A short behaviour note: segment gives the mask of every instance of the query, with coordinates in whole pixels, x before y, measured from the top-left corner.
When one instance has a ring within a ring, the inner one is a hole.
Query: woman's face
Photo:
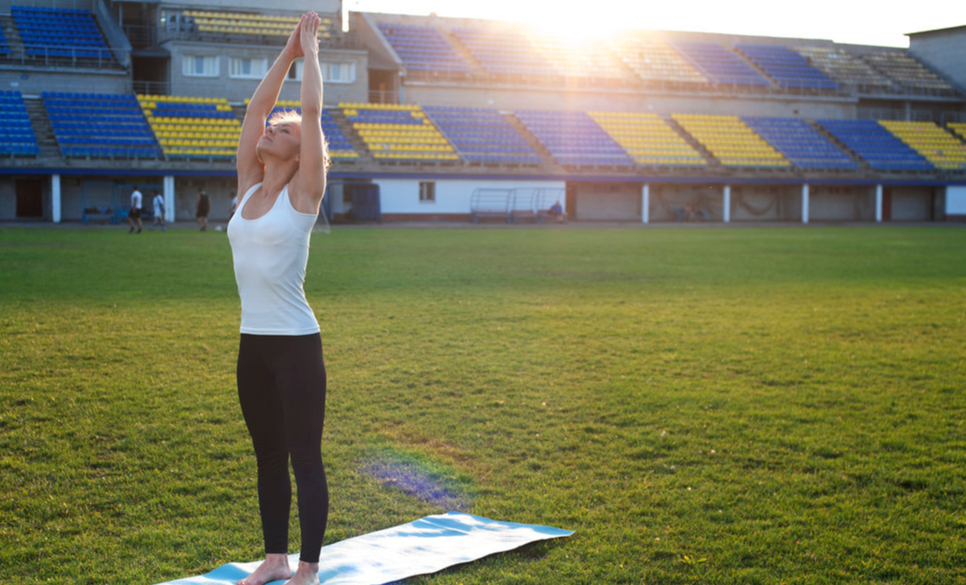
[[[300,123],[292,121],[285,121],[268,126],[265,132],[258,142],[255,151],[264,163],[266,153],[282,160],[289,160],[298,156],[300,149]]]

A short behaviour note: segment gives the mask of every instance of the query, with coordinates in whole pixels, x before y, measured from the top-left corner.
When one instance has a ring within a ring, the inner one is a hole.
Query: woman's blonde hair
[[[272,126],[283,123],[297,122],[301,127],[302,117],[299,111],[286,109],[280,110],[272,114],[268,119],[266,124]],[[331,163],[331,160],[328,154],[328,145],[323,133],[322,147],[323,145],[323,158],[324,168],[328,169]]]

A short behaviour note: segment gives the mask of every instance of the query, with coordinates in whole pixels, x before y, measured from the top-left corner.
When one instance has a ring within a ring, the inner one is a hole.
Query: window
[[[351,83],[355,82],[355,63],[322,63],[322,69],[323,77],[326,82],[335,83]]]
[[[320,63],[320,68],[325,83],[354,83],[356,79],[356,70],[355,63]],[[294,62],[288,73],[288,80],[299,81],[303,80],[304,66],[304,61],[300,59]]]
[[[183,58],[183,75],[191,77],[217,77],[219,74],[219,56],[195,56],[185,55]]]
[[[304,60],[300,59],[294,62],[290,68],[288,75],[288,80],[301,81],[303,73],[304,65]]]
[[[435,203],[435,182],[420,182],[419,187],[419,201],[422,203]]]
[[[244,78],[261,79],[267,73],[268,67],[268,60],[264,58],[253,59],[249,58],[231,58],[230,63],[229,76],[235,78]]]

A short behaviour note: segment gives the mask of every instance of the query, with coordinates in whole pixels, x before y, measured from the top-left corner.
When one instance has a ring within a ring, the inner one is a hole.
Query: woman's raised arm
[[[238,176],[238,194],[243,195],[255,184],[261,181],[264,175],[264,166],[256,154],[256,145],[265,131],[265,124],[273,109],[292,63],[303,54],[301,38],[301,31],[308,18],[304,14],[287,41],[286,45],[256,89],[248,105],[240,134],[236,159],[236,165]]]
[[[305,58],[301,86],[301,138],[299,170],[293,178],[290,187],[290,194],[307,204],[306,208],[317,211],[324,194],[326,186],[326,154],[321,124],[323,81],[318,56],[318,46],[317,33],[321,19],[311,11],[301,22],[301,47]]]

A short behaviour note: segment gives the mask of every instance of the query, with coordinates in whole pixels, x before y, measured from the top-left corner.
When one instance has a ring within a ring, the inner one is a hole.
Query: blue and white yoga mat
[[[428,516],[410,523],[344,540],[324,547],[321,552],[319,578],[322,585],[382,585],[414,576],[433,573],[455,565],[470,562],[495,553],[508,551],[532,542],[568,536],[574,532],[551,527],[503,522],[457,512],[450,512],[446,514]],[[253,572],[260,562],[227,564],[205,575],[177,580],[158,585],[232,585]],[[298,563],[298,554],[288,557],[294,573]]]

